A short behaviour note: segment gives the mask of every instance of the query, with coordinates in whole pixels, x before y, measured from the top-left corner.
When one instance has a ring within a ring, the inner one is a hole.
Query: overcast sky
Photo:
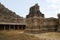
[[[57,17],[57,14],[60,13],[60,0],[0,0],[0,2],[4,5],[6,5],[4,6],[11,10],[15,12],[17,14],[23,17],[25,17],[29,12],[29,8],[37,3],[38,3],[39,7],[40,5],[40,10],[44,15],[45,13],[45,17]]]

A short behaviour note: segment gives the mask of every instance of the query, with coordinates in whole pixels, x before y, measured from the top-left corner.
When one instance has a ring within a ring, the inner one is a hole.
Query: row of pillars
[[[0,30],[24,30],[25,28],[25,26],[21,25],[0,25]]]

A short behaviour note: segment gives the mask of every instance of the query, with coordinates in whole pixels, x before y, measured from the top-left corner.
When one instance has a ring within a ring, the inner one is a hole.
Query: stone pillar
[[[23,24],[21,27],[22,31],[23,29]]]
[[[19,25],[17,25],[18,27],[18,31],[19,29]]]
[[[10,24],[9,26],[9,31],[10,29]]]
[[[4,29],[5,31],[5,27],[6,27],[4,24]]]
[[[15,24],[14,26],[14,31],[15,29]]]

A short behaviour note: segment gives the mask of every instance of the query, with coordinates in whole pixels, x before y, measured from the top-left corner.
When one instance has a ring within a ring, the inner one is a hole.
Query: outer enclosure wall
[[[53,32],[57,31],[58,25],[58,19],[54,18],[46,18],[48,19],[44,19],[44,28],[46,28],[46,31],[49,32]]]
[[[45,18],[36,17],[32,18],[28,18],[26,21],[27,25],[26,28],[28,31],[29,32],[36,33],[49,32],[56,32],[58,27],[58,20],[53,18],[49,18],[47,19]]]

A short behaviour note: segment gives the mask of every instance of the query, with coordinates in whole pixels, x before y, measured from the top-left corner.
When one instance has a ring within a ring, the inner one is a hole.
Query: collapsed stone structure
[[[60,14],[56,15],[59,17],[57,18],[52,18],[54,17],[49,18],[45,18],[43,13],[39,10],[39,6],[40,5],[36,4],[30,8],[29,13],[26,17],[27,18],[23,18],[15,14],[15,12],[13,12],[7,8],[5,8],[0,2],[0,30],[12,30],[10,29],[15,30],[22,30],[20,29],[25,30],[25,32],[37,33],[46,32],[60,32]]]

